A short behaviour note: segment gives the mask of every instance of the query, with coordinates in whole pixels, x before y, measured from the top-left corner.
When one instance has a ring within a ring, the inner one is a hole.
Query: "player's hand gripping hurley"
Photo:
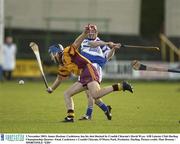
[[[167,72],[180,73],[180,70],[176,69],[171,69],[159,67],[155,67],[147,65],[145,65],[141,63],[139,62],[141,61],[134,60],[134,62],[133,60],[131,64],[133,69],[136,70],[151,71]]]
[[[48,84],[43,70],[41,60],[38,46],[35,42],[31,42],[29,46],[30,46],[34,53],[36,57],[38,64],[38,65],[40,69],[41,74],[44,81],[44,83],[46,87],[47,88],[48,88]]]

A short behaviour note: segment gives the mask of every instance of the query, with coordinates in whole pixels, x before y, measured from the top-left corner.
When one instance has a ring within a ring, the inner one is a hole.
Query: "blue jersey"
[[[106,64],[107,60],[108,52],[109,54],[110,49],[109,47],[105,45],[104,46],[100,46],[93,48],[95,47],[90,47],[89,44],[90,41],[100,41],[100,40],[97,36],[97,38],[93,40],[91,39],[86,39],[82,42],[81,46],[80,51],[81,54],[88,59],[93,63],[97,63],[100,67],[102,67]]]

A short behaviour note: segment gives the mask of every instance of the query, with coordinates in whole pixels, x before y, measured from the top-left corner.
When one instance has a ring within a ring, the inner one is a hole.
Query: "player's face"
[[[91,39],[96,39],[97,35],[98,35],[98,33],[96,29],[92,29],[92,31],[91,29],[88,35],[88,38]]]
[[[51,53],[50,55],[51,59],[54,63],[59,63],[57,57],[57,53],[55,54]]]
[[[51,52],[50,56],[52,61],[54,61],[54,63],[59,64],[61,65],[62,63],[62,57],[63,53],[58,53],[52,54]]]

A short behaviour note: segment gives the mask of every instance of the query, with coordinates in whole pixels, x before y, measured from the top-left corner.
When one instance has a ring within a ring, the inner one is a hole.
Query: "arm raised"
[[[87,26],[85,26],[84,30],[76,39],[73,44],[76,48],[79,48],[84,39],[86,38],[88,34],[90,29],[89,25]]]

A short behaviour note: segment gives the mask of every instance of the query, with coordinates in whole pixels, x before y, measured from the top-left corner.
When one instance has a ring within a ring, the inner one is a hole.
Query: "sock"
[[[67,117],[72,118],[74,118],[74,110],[69,109],[67,112]]]
[[[100,102],[96,104],[105,112],[108,111],[108,107],[102,102]]]
[[[123,89],[121,84],[119,83],[112,85],[113,89],[113,91],[119,91]]]
[[[86,115],[87,116],[90,118],[91,118],[93,110],[93,108],[94,107],[90,106],[87,108]]]

